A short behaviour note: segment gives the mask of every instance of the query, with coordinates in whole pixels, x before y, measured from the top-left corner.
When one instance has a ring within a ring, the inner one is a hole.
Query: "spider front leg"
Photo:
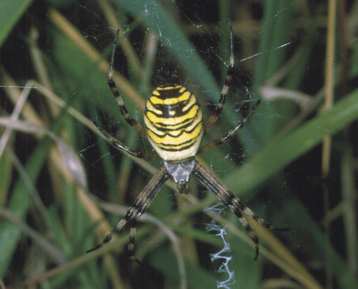
[[[124,100],[120,93],[118,88],[115,83],[113,79],[113,68],[115,57],[116,50],[118,45],[118,35],[119,31],[117,29],[114,39],[113,43],[113,47],[108,75],[107,83],[113,96],[115,99],[122,115],[128,124],[133,127],[144,137],[144,129],[135,119],[130,116],[128,111],[125,105]],[[123,151],[135,157],[139,158],[143,158],[143,151],[136,151],[132,150],[110,134],[99,126],[97,128],[101,136],[109,143],[118,150]]]
[[[235,61],[234,63],[233,41],[233,33],[231,29],[230,36],[230,56],[229,65],[220,94],[219,101],[217,104],[210,105],[211,114],[208,119],[207,126],[210,127],[217,122],[223,110],[226,98],[232,85],[232,82],[234,73]]]
[[[169,177],[164,167],[162,167],[152,178],[139,195],[136,199],[134,205],[128,209],[124,217],[119,220],[116,225],[112,229],[104,238],[100,243],[93,248],[87,251],[87,253],[94,251],[100,248],[112,240],[114,234],[120,232],[127,227],[131,228],[130,229],[130,238],[129,251],[133,250],[135,246],[135,227],[136,221],[144,212],[150,205],[155,196],[161,187],[164,183]]]
[[[126,106],[123,98],[120,92],[113,79],[113,67],[115,59],[116,51],[118,44],[118,37],[119,29],[117,29],[115,33],[112,52],[110,65],[108,75],[107,83],[110,89],[112,94],[116,101],[122,115],[128,124],[136,129],[140,134],[144,136],[145,135],[145,131],[141,124],[137,122],[134,118],[131,117]]]
[[[254,104],[249,107],[249,111],[246,116],[243,116],[243,117],[236,125],[220,138],[213,141],[205,145],[201,150],[202,151],[210,148],[210,149],[223,144],[227,142],[237,133],[239,129],[243,128],[254,113],[261,102],[261,99],[257,99]],[[249,102],[245,101],[243,105],[241,105],[239,109],[242,109],[247,110],[246,107]]]
[[[102,128],[98,126],[95,128],[98,129],[98,132],[104,140],[118,150],[126,153],[137,158],[143,158],[144,153],[143,153],[142,149],[141,151],[135,151],[130,148],[122,143],[121,141],[114,137],[112,135]]]
[[[213,172],[210,171],[198,162],[197,161],[194,173],[198,178],[200,183],[216,195],[219,200],[225,205],[238,217],[240,222],[247,232],[248,235],[255,245],[255,260],[258,256],[259,252],[259,240],[256,234],[252,229],[249,224],[246,218],[251,218],[260,224],[268,228],[272,227],[268,224],[261,218],[255,215],[251,209],[249,208],[238,198],[230,191],[227,190],[219,181],[215,176]]]

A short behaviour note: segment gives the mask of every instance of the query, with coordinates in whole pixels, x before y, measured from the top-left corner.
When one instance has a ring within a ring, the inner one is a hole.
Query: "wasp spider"
[[[153,199],[162,186],[168,179],[172,179],[176,184],[180,192],[185,190],[191,176],[195,176],[201,184],[216,195],[218,199],[234,213],[247,231],[249,236],[256,245],[256,257],[258,253],[258,238],[250,227],[246,217],[252,218],[262,224],[267,226],[263,219],[256,216],[243,202],[224,186],[214,173],[200,163],[196,158],[205,129],[216,122],[223,109],[225,98],[229,91],[232,81],[234,70],[234,61],[233,50],[231,45],[230,63],[218,103],[214,107],[208,121],[208,125],[204,124],[202,111],[197,101],[196,96],[185,87],[178,84],[169,84],[161,85],[154,89],[151,95],[146,102],[144,116],[145,129],[133,118],[129,114],[122,97],[112,78],[112,69],[109,71],[108,84],[123,116],[130,126],[135,128],[146,136],[153,148],[163,161],[163,165],[147,184],[137,198],[133,206],[129,208],[125,215],[105,237],[102,242],[88,252],[93,251],[99,248],[111,240],[114,233],[118,233],[126,228],[130,228],[130,246],[134,247],[134,234],[136,219],[141,216],[151,203]],[[236,131],[244,125],[259,103],[259,100],[251,106],[251,111],[238,124],[219,140],[215,141],[215,145],[226,142]],[[141,157],[141,153],[131,150],[116,139],[104,132],[107,138],[116,147],[136,157]],[[116,43],[112,55],[112,66],[116,48]]]

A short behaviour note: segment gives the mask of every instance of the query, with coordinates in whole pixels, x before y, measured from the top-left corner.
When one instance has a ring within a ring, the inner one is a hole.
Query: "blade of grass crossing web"
[[[170,15],[158,1],[154,0],[140,0],[134,1],[117,0],[113,1],[121,8],[124,8],[134,16],[142,20],[149,29],[157,34],[162,44],[165,45],[172,54],[180,63],[193,81],[204,88],[203,94],[210,96],[212,100],[217,100],[219,93],[219,91],[214,78],[198,54],[195,48],[187,39],[185,35],[175,21],[175,18]]]
[[[318,254],[317,258],[323,259],[325,254],[327,254],[329,265],[333,274],[334,274],[337,279],[339,284],[339,288],[343,288],[358,289],[358,280],[354,277],[352,273],[348,268],[346,263],[338,253],[333,248],[331,244],[327,243],[327,239],[324,232],[322,230],[312,219],[306,209],[299,200],[292,200],[285,203],[285,208],[282,212],[282,218],[287,219],[287,222],[291,224],[296,229],[301,231],[302,233],[313,238],[314,249]],[[301,216],[298,219],[297,216]]]
[[[2,248],[2,252],[0,256],[0,278],[2,278],[7,272],[8,267],[12,257],[21,233],[16,225],[11,224],[7,222],[2,222],[0,225],[0,247]],[[30,205],[30,196],[27,191],[25,183],[21,179],[15,184],[12,196],[9,202],[9,209],[20,218],[24,217]],[[26,170],[31,178],[35,181],[48,156],[48,151],[51,145],[51,141],[45,140],[38,147],[26,165]]]
[[[239,169],[235,170],[225,178],[225,183],[231,186],[235,186],[235,190],[239,192],[247,192],[281,171],[285,166],[320,143],[323,137],[327,134],[332,134],[336,133],[354,120],[358,118],[358,91],[355,91],[336,104],[331,110],[316,117],[287,136],[273,141],[266,146],[259,152],[248,162]],[[239,178],[240,182],[236,182]]]
[[[259,97],[259,91],[262,86],[280,67],[283,63],[285,54],[283,50],[275,49],[287,41],[289,32],[291,25],[289,17],[292,4],[288,1],[283,1],[269,0],[264,2],[264,17],[261,24],[260,37],[260,43],[258,53],[264,53],[256,58],[256,65],[253,84],[253,89],[254,97]],[[249,133],[248,129],[244,130],[244,136],[243,141],[246,151],[251,154],[257,151],[264,143],[268,142],[273,135],[277,127],[279,118],[276,117],[276,109],[275,105],[271,103],[263,102],[258,109],[258,111],[254,116],[248,127],[252,129]],[[257,117],[262,114],[265,117]]]
[[[258,109],[257,113],[253,116],[252,120],[247,129],[243,130],[243,143],[247,152],[251,154],[257,151],[265,141],[273,132],[272,122],[269,117],[265,117],[265,121],[258,119],[257,115],[262,114],[266,116],[272,116],[274,113],[273,107],[265,102],[263,102]],[[274,0],[264,1],[264,16],[261,25],[260,35],[259,39],[260,43],[258,51],[259,53],[269,51],[272,47],[272,35],[274,35],[274,21],[276,12],[278,8],[278,1]],[[256,62],[253,84],[253,92],[255,97],[259,97],[259,90],[268,76],[268,67],[269,63],[268,60],[269,56],[264,55],[257,57]]]

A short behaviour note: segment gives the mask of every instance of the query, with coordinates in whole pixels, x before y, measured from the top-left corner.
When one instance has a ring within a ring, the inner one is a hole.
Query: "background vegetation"
[[[88,1],[60,0],[2,0],[0,4],[0,96],[0,286],[7,288],[216,288],[216,282],[227,277],[224,272],[216,272],[221,263],[210,261],[210,255],[222,248],[222,241],[205,227],[212,220],[225,226],[232,256],[230,267],[235,273],[235,281],[230,288],[358,288],[356,157],[357,140],[354,121],[358,116],[357,74],[358,70],[358,5],[356,1],[285,1],[281,0],[247,1],[92,0]],[[124,252],[129,232],[122,232],[114,242],[91,254],[83,253],[95,244],[133,201],[160,163],[145,140],[140,139],[122,118],[105,82],[115,29],[121,29],[120,46],[115,61],[115,79],[132,114],[140,121],[145,98],[156,84],[179,81],[192,89],[203,106],[216,100],[227,68],[230,49],[230,24],[234,34],[234,49],[237,72],[224,114],[217,126],[206,133],[205,143],[218,137],[240,119],[239,103],[262,98],[262,103],[248,125],[230,143],[201,154],[201,158],[212,168],[228,187],[277,228],[290,228],[287,232],[269,232],[258,226],[254,226],[263,243],[258,260],[254,260],[254,249],[233,214],[215,215],[203,211],[218,201],[193,180],[189,195],[178,195],[172,183],[163,188],[139,227],[136,256],[142,260],[142,264],[131,263]],[[94,123],[112,132],[131,147],[145,147],[147,161],[133,159],[115,150],[104,141]]]

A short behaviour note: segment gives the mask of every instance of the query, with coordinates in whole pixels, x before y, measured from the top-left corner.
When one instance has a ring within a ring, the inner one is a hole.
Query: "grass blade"
[[[29,6],[31,2],[31,0],[2,0],[0,3],[0,47],[6,39],[8,35],[11,31],[19,19],[23,14]]]

